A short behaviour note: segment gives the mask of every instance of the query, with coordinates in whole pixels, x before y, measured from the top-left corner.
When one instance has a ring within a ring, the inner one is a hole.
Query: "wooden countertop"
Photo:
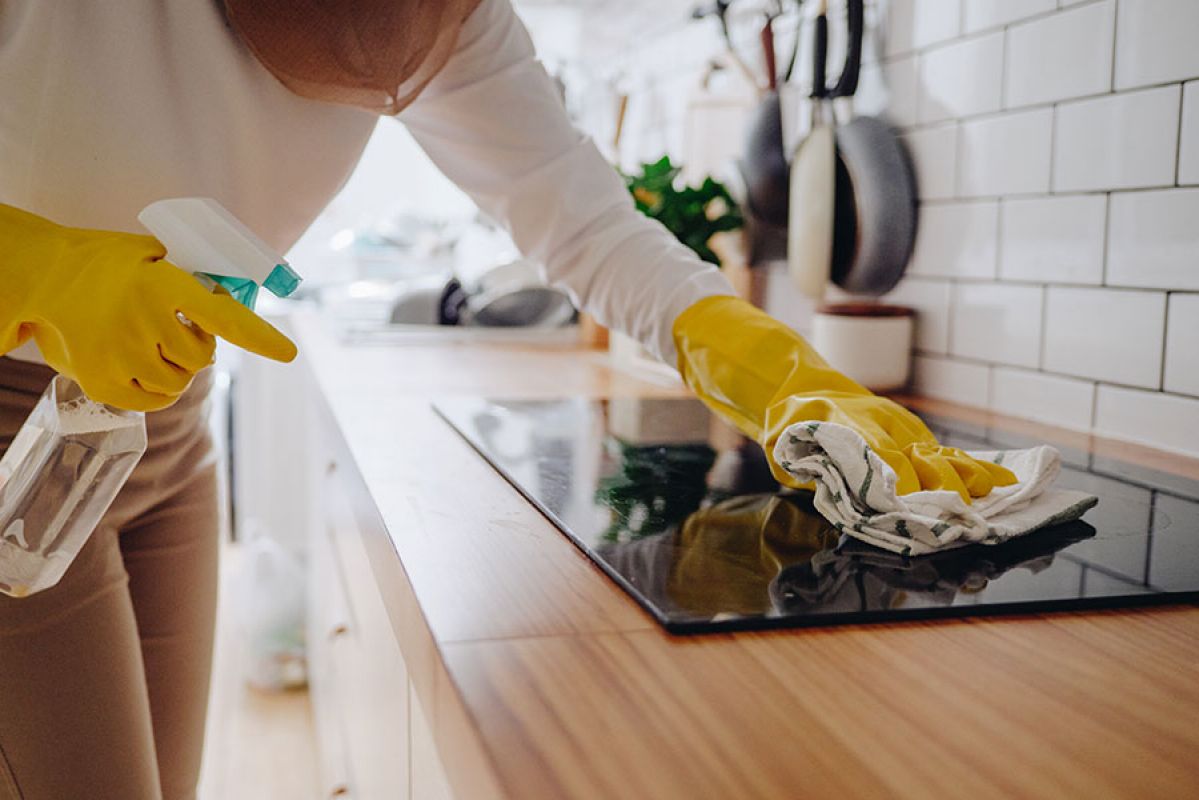
[[[295,325],[304,355],[356,474],[355,507],[370,561],[418,696],[429,714],[440,753],[459,798],[582,798],[1013,797],[1196,797],[1199,789],[1199,609],[1189,607],[935,621],[683,638],[670,637],[432,412],[430,398],[455,394],[530,397],[683,394],[681,386],[611,372],[604,353],[565,348],[447,344],[342,346],[317,317],[301,315]],[[963,413],[980,424],[1004,426],[1100,452],[1130,453],[1155,467],[1199,476],[1199,462],[934,403],[939,413]]]

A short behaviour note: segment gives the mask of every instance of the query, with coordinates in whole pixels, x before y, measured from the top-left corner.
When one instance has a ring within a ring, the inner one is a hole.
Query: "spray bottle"
[[[147,443],[144,413],[120,410],[90,400],[72,380],[56,375],[0,461],[0,593],[21,598],[56,585],[85,544],[146,450]],[[253,310],[260,286],[283,298],[295,291],[301,279],[281,257],[214,200],[203,198],[178,198],[154,202],[140,213],[138,219],[166,248],[168,261],[196,276],[205,286],[222,289]]]

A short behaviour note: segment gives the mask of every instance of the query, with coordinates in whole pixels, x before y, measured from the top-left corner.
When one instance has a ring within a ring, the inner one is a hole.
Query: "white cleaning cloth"
[[[973,543],[996,544],[1052,524],[1076,519],[1099,501],[1085,492],[1049,488],[1060,471],[1060,456],[1055,448],[1045,445],[1022,450],[969,452],[975,458],[1004,465],[1017,476],[1017,484],[995,488],[990,494],[967,505],[955,491],[925,491],[899,496],[896,492],[897,474],[870,449],[859,434],[847,427],[831,422],[803,422],[790,426],[779,439],[774,452],[775,462],[800,481],[815,481],[814,507],[842,533],[887,550],[906,555],[919,555]]]

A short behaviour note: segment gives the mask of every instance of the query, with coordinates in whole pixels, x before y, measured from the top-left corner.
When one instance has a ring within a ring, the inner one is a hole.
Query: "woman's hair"
[[[308,98],[359,107],[390,116],[398,113],[414,99],[450,58],[463,23],[481,0],[224,0],[228,21],[260,62],[294,93]]]

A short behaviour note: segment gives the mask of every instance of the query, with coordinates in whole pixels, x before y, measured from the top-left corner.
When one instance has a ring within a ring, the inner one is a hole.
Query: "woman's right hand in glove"
[[[776,479],[784,485],[798,487],[798,481],[773,460],[775,442],[789,426],[802,421],[828,421],[854,429],[894,473],[897,494],[939,490],[956,491],[968,505],[973,497],[985,497],[994,487],[1015,484],[1016,476],[1003,466],[975,459],[959,449],[942,446],[918,417],[889,399],[878,396],[831,368],[797,333],[746,302],[732,297],[707,297],[684,311],[672,325],[682,377],[700,399],[764,448]]]
[[[76,381],[92,400],[130,410],[147,411],[168,407],[185,391],[195,374],[212,362],[216,336],[264,357],[286,362],[296,357],[296,346],[275,328],[228,295],[209,291],[194,277],[164,260],[165,250],[154,237],[64,227],[24,211],[0,204],[0,354],[6,353],[32,338],[51,367]]]

